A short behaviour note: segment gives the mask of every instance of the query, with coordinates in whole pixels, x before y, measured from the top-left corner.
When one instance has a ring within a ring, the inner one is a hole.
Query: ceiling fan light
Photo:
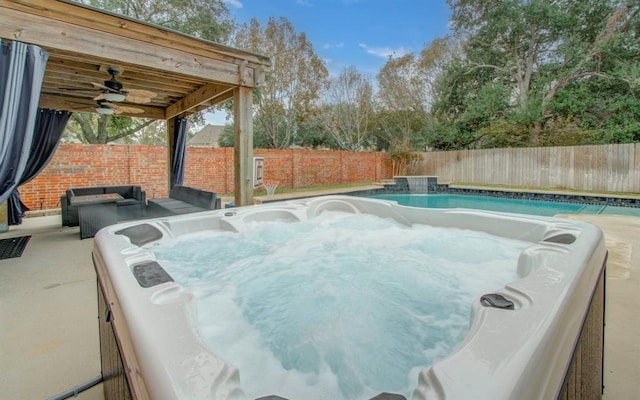
[[[125,100],[125,95],[118,93],[104,93],[103,97],[106,101],[113,102],[121,102]]]
[[[99,107],[95,109],[98,114],[100,114],[109,115],[114,114],[114,110],[110,108],[106,107]]]

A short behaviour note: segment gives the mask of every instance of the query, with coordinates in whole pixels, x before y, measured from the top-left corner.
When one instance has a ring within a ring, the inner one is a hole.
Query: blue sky
[[[312,44],[316,54],[324,60],[332,77],[338,74],[345,68],[354,65],[360,73],[369,74],[373,79],[390,55],[397,56],[419,51],[434,38],[441,37],[449,33],[448,26],[450,11],[445,0],[224,0],[237,23],[243,23],[255,18],[265,27],[269,17],[284,17],[289,20],[298,34],[305,33]],[[207,122],[217,124],[225,124],[225,113],[217,112],[207,115]]]
[[[237,23],[247,22],[254,17],[264,26],[270,17],[285,17],[291,22],[297,33],[305,33],[312,44],[316,53],[325,60],[327,67],[332,74],[337,74],[346,67],[352,65],[356,66],[360,72],[375,75],[384,64],[389,55],[399,56],[420,50],[433,39],[447,34],[450,11],[445,0],[224,0]]]

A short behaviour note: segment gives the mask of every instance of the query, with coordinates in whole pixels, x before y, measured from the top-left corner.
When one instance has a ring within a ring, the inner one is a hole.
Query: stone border
[[[440,184],[436,176],[418,176],[414,177],[399,176],[394,177],[395,183],[383,183],[384,189],[373,193],[357,194],[353,195],[398,194],[455,194],[527,200],[534,200],[567,203],[576,203],[592,205],[628,207],[633,208],[640,208],[640,198],[629,196],[601,195],[575,194],[501,189],[493,189],[473,187],[453,187],[448,184]]]

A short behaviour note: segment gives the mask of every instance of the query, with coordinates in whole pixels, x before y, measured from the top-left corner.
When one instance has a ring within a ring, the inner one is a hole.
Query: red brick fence
[[[168,192],[167,151],[166,147],[138,145],[97,145],[61,144],[46,169],[33,180],[19,189],[23,201],[32,210],[58,208],[60,197],[68,187],[131,184],[141,185],[148,198],[166,197]],[[265,179],[279,181],[279,188],[293,188],[348,183],[369,182],[392,178],[392,163],[388,153],[332,151],[298,149],[276,150],[256,149],[253,155],[265,158]],[[185,185],[222,193],[234,192],[233,148],[188,148],[186,158]]]

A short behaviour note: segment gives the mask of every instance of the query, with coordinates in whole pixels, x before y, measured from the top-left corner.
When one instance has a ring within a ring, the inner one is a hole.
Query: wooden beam
[[[187,116],[197,112],[209,110],[208,109],[227,100],[232,99],[234,95],[233,90],[224,93],[208,102],[203,103],[186,113]]]
[[[85,54],[65,51],[44,47],[50,54],[47,66],[57,70],[64,69],[70,69],[75,71],[79,71],[88,76],[100,76],[109,78],[108,72],[101,71],[101,68],[112,66],[120,68],[121,72],[117,79],[128,79],[159,82],[163,82],[171,86],[186,87],[194,85],[199,85],[207,81],[201,78],[185,75],[177,75],[174,73],[152,69],[127,62],[123,60],[115,63],[113,61],[97,57],[90,57]]]
[[[234,89],[234,172],[235,194],[235,205],[240,206],[253,205],[253,135],[252,112],[252,89],[250,88],[241,86]]]
[[[225,86],[215,83],[211,83],[204,86],[192,93],[184,97],[166,109],[166,117],[171,118],[182,114],[188,112],[202,104],[210,101],[216,98],[222,97],[225,93],[232,92],[233,87]]]
[[[178,49],[138,40],[108,32],[100,32],[90,27],[80,26],[64,21],[52,21],[47,18],[0,6],[0,37],[17,40],[45,47],[84,54],[95,57],[100,57],[111,60],[115,63],[119,60],[134,60],[139,65],[164,71],[188,75],[232,85],[240,84],[238,64],[200,56]],[[244,78],[246,86],[253,86],[253,68],[247,68]]]

